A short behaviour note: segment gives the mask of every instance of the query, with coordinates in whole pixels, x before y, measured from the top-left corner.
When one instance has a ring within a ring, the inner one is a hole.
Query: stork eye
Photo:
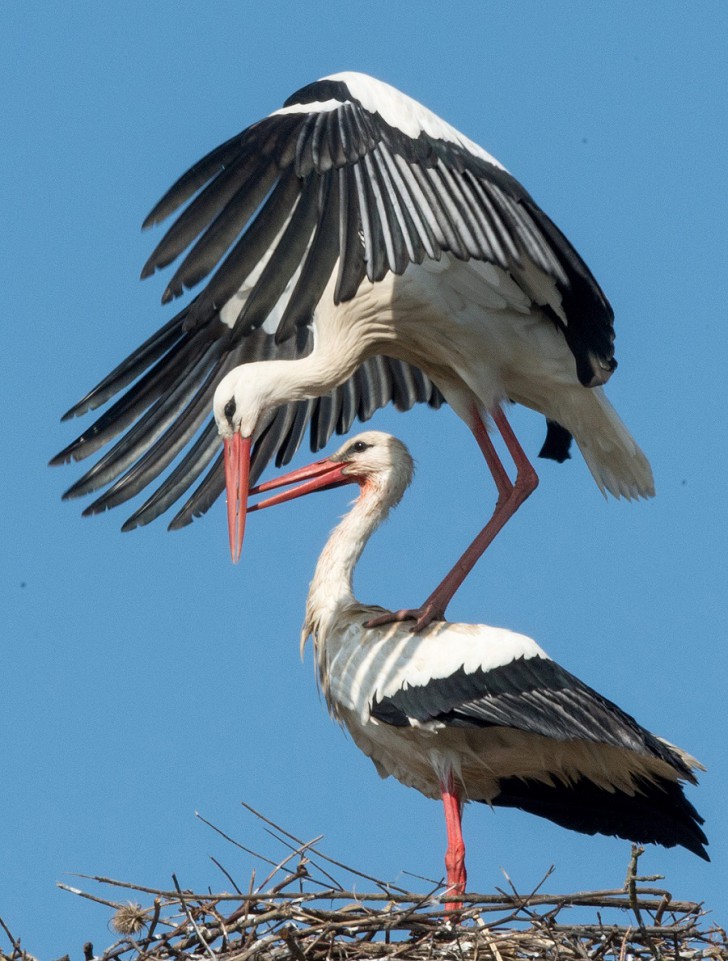
[[[234,397],[227,402],[224,408],[224,413],[227,420],[231,423],[234,415],[236,411],[236,402]]]
[[[349,449],[349,453],[353,453],[358,454],[363,452],[373,446],[362,441],[356,441],[351,445]]]

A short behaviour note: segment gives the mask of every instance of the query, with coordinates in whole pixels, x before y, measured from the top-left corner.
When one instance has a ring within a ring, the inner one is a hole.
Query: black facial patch
[[[228,422],[231,424],[236,410],[236,402],[233,396],[227,403],[224,408],[224,414]]]
[[[358,454],[362,453],[373,446],[362,441],[357,441],[350,445],[346,452],[347,456],[354,454]]]

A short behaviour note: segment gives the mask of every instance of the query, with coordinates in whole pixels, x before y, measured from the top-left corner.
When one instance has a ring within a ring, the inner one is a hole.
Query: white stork
[[[692,770],[703,767],[685,752],[649,732],[628,715],[557,664],[528,636],[485,625],[434,622],[415,635],[399,623],[371,627],[384,610],[358,602],[352,591],[353,570],[371,534],[401,498],[413,475],[413,462],[403,443],[385,433],[368,431],[347,442],[333,456],[253,489],[255,494],[297,482],[295,487],[248,508],[255,511],[314,491],[353,482],[360,486],[360,496],[328,541],[320,557],[309,590],[300,646],[312,636],[319,680],[331,712],[384,777],[390,776],[432,798],[443,798],[447,830],[447,882],[455,910],[466,883],[461,808],[466,800],[519,808],[585,834],[599,833],[669,847],[681,845],[708,861],[701,818],[685,796],[680,782],[697,783]]]
[[[112,484],[84,513],[99,512],[133,497],[186,450],[172,473],[124,525],[125,529],[149,522],[188,490],[219,452],[215,424],[205,421],[213,395],[217,428],[227,443],[231,536],[233,556],[239,556],[248,485],[273,456],[279,465],[289,460],[310,423],[314,450],[391,400],[404,410],[419,401],[437,406],[444,398],[472,429],[495,481],[499,496],[493,516],[460,561],[417,612],[419,627],[441,614],[478,556],[537,484],[536,474],[506,421],[502,406],[509,399],[544,413],[550,425],[541,455],[564,460],[573,434],[600,489],[622,498],[653,495],[650,466],[601,389],[614,369],[612,309],[576,250],[524,189],[492,156],[423,106],[388,85],[359,73],[340,73],[302,87],[278,109],[211,152],[181,177],[150,213],[144,226],[158,223],[189,201],[146,263],[141,276],[147,277],[187,252],[164,292],[165,303],[209,277],[206,286],[171,320],[65,415],[70,418],[101,404],[135,380],[119,401],[53,460],[53,464],[88,456],[128,427],[127,434],[64,495],[71,498]],[[169,526],[179,527],[206,510],[223,489],[223,472],[219,457]],[[512,482],[487,433],[491,421],[502,436],[517,470]]]

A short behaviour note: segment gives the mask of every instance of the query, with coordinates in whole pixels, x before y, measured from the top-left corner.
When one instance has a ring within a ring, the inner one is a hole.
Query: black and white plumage
[[[612,309],[582,259],[528,193],[492,156],[428,110],[391,87],[362,74],[341,73],[303,87],[281,108],[212,151],[178,180],[149,215],[144,226],[159,223],[187,203],[144,266],[144,277],[182,257],[162,299],[168,302],[206,279],[206,285],[177,315],[66,414],[70,418],[104,403],[127,386],[127,393],[52,462],[85,458],[127,430],[113,448],[65,494],[71,498],[111,485],[86,511],[92,514],[124,502],[156,479],[179,456],[175,470],[125,524],[126,529],[149,522],[183,495],[207,471],[170,525],[178,528],[208,508],[224,487],[215,424],[205,421],[214,390],[217,427],[226,439],[237,430],[252,444],[252,478],[272,459],[285,464],[310,426],[313,449],[390,401],[405,410],[420,401],[437,407],[444,397],[475,432],[498,486],[501,501],[513,500],[510,483],[484,430],[490,414],[502,433],[500,404],[509,398],[545,413],[550,425],[542,454],[564,460],[573,433],[600,488],[625,497],[649,496],[654,490],[649,465],[600,389],[614,369]],[[535,475],[513,437],[518,503],[535,487]]]
[[[702,820],[683,793],[681,782],[697,783],[692,770],[701,766],[684,751],[651,734],[623,711],[554,662],[532,639],[505,629],[482,625],[435,622],[416,635],[398,624],[368,627],[382,610],[356,601],[352,588],[353,569],[370,535],[401,497],[413,474],[412,460],[403,444],[390,436],[371,430],[348,442],[330,458],[260,486],[257,493],[298,482],[298,486],[256,505],[255,509],[344,483],[358,483],[362,491],[354,506],[332,534],[321,555],[309,591],[301,643],[312,637],[320,682],[332,715],[346,727],[356,744],[371,758],[382,777],[391,776],[433,798],[443,797],[450,815],[448,857],[458,861],[459,808],[465,800],[518,808],[587,834],[603,833],[642,843],[681,845],[707,860]],[[464,863],[448,871],[450,884],[464,891]]]

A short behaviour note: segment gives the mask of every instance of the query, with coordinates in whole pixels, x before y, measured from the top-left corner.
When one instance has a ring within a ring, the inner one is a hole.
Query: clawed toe
[[[433,605],[425,604],[421,608],[413,609],[402,609],[397,611],[384,613],[368,620],[364,625],[367,629],[394,623],[400,623],[410,620],[416,621],[411,629],[412,633],[419,633],[432,622],[438,620],[444,620],[444,611]]]

